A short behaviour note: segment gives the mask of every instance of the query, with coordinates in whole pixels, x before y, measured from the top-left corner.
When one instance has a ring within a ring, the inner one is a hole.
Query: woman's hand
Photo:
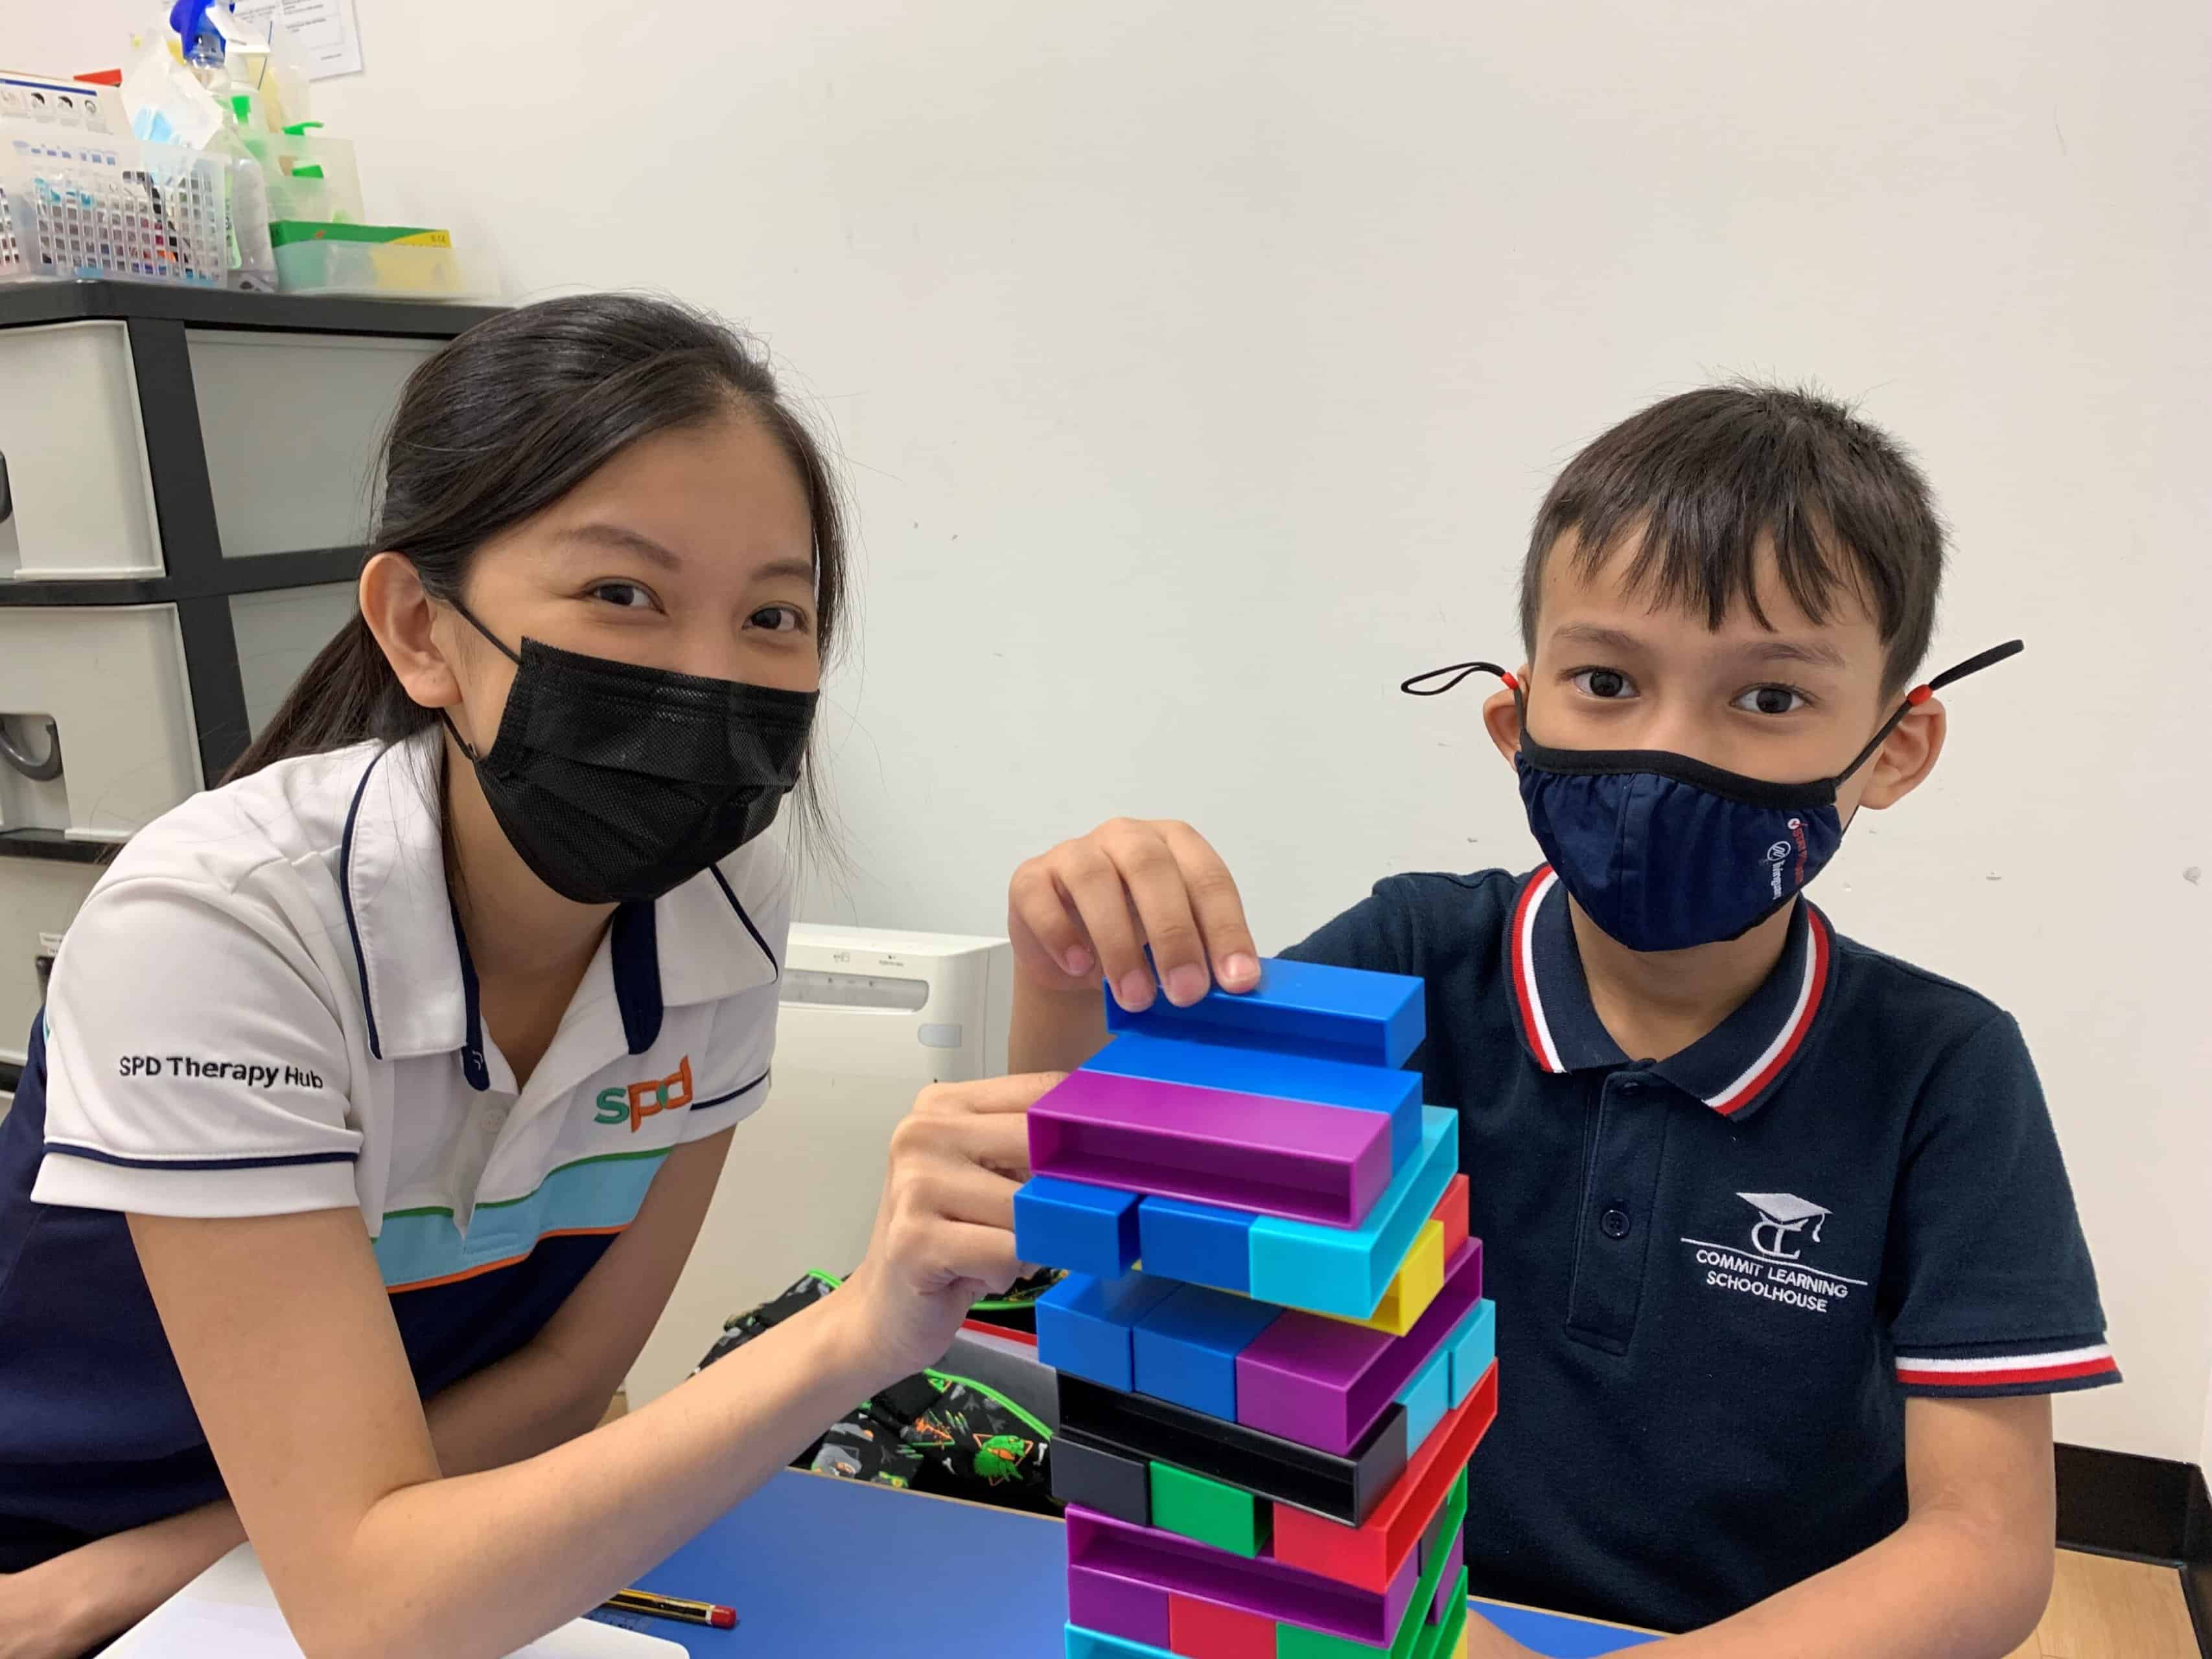
[[[130,1622],[127,1614],[104,1620],[97,1583],[90,1582],[82,1568],[85,1551],[80,1548],[21,1572],[0,1575],[0,1659],[72,1659]]]
[[[1052,993],[1096,988],[1103,976],[1122,1008],[1136,1012],[1152,1005],[1157,983],[1177,1007],[1196,1002],[1216,983],[1232,993],[1250,990],[1260,980],[1259,963],[1237,889],[1224,861],[1198,832],[1181,822],[1117,818],[1020,866],[1010,882],[1008,926],[1018,969],[1030,984]]]
[[[1012,1194],[1030,1172],[1025,1110],[1061,1077],[1057,1073],[931,1086],[892,1133],[887,1178],[866,1258],[826,1305],[845,1304],[848,1340],[882,1386],[938,1362],[975,1299],[1002,1292],[1030,1269],[1016,1257],[1013,1237]]]

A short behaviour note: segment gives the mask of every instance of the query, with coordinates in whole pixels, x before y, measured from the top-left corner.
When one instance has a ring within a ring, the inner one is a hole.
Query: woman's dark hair
[[[552,300],[504,313],[457,337],[410,376],[383,444],[371,553],[389,550],[409,557],[434,599],[457,599],[478,547],[554,504],[635,442],[658,433],[702,425],[738,412],[757,421],[779,443],[798,472],[809,502],[817,574],[817,641],[825,663],[841,636],[848,568],[841,495],[816,439],[782,395],[759,347],[708,314],[666,300],[611,292]],[[277,761],[370,739],[396,744],[434,724],[437,715],[410,699],[358,612],[305,671],[279,709],[222,781],[242,779]],[[811,763],[798,793],[800,819],[818,825],[822,809]]]

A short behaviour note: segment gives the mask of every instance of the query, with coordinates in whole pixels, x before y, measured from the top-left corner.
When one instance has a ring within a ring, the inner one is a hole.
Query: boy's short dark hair
[[[1759,542],[1771,535],[1783,585],[1809,618],[1825,622],[1840,589],[1863,599],[1887,647],[1885,691],[1899,690],[1919,667],[1929,644],[1945,556],[1945,532],[1926,480],[1902,446],[1838,402],[1809,391],[1738,382],[1666,398],[1618,424],[1583,448],[1559,476],[1537,513],[1522,574],[1520,615],[1525,647],[1533,657],[1544,560],[1565,532],[1577,533],[1577,565],[1592,571],[1629,535],[1640,532],[1643,544],[1624,574],[1631,588],[1648,586],[1658,602],[1703,609],[1716,629],[1737,602],[1765,624],[1753,587]]]

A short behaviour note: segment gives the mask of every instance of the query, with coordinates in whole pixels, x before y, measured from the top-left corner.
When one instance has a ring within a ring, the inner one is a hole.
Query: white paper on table
[[[362,64],[355,0],[236,0],[234,13],[238,19],[265,39],[275,26],[286,30],[299,50],[309,80],[325,79],[361,71]]]
[[[108,1652],[117,1659],[304,1659],[248,1546],[233,1552],[120,1638]],[[509,1659],[685,1659],[685,1649],[673,1641],[587,1620],[576,1620],[515,1652]]]

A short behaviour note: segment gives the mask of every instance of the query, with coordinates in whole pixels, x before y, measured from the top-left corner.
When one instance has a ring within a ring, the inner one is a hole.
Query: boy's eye
[[[748,620],[749,626],[778,633],[804,632],[808,623],[805,616],[794,606],[778,605],[765,607],[753,613]]]
[[[1605,668],[1592,668],[1577,672],[1572,678],[1573,684],[1586,695],[1602,700],[1617,700],[1634,694],[1633,683],[1620,671]]]
[[[1740,695],[1732,706],[1743,711],[1768,715],[1787,714],[1808,705],[1804,695],[1792,688],[1780,685],[1761,685],[1751,689]]]
[[[594,585],[589,591],[590,598],[623,609],[657,609],[657,602],[651,592],[641,584],[626,580],[609,580]]]

